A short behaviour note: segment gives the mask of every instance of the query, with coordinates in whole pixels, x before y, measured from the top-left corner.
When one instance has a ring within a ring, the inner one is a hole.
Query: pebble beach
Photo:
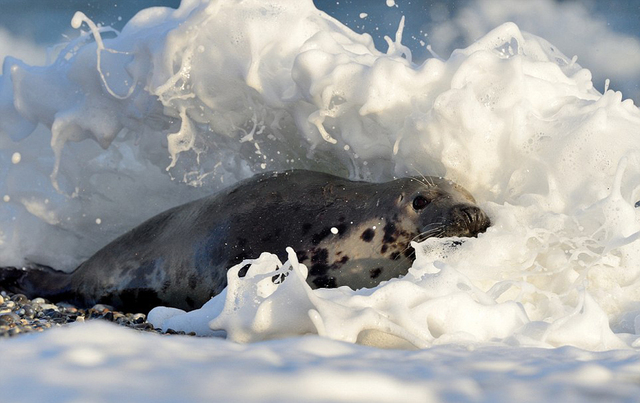
[[[196,335],[193,333],[187,333],[169,329],[165,332],[148,322],[145,313],[127,313],[114,310],[110,305],[98,304],[86,310],[67,303],[53,303],[46,299],[38,297],[31,299],[22,294],[14,294],[3,291],[0,294],[0,339],[36,332],[41,332],[47,329],[64,326],[70,323],[100,320],[111,322],[140,331],[170,334]]]

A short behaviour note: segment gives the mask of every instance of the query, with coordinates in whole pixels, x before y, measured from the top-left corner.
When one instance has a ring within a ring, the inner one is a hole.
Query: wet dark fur
[[[122,309],[142,311],[161,304],[190,310],[198,307],[226,287],[226,270],[247,258],[256,258],[262,251],[270,251],[285,259],[284,247],[291,246],[296,250],[298,257],[309,269],[308,283],[313,287],[349,286],[353,288],[372,287],[383,281],[406,274],[413,260],[413,249],[408,245],[412,239],[422,240],[430,236],[475,236],[489,226],[489,220],[466,190],[443,178],[406,178],[384,183],[357,182],[318,172],[295,170],[278,174],[270,173],[258,175],[220,193],[173,208],[150,219],[110,243],[68,275],[43,266],[27,269],[0,268],[0,289],[58,300],[66,300],[84,306],[100,302]],[[418,195],[428,201],[425,207],[416,210],[414,200]],[[331,233],[335,227],[339,234]]]

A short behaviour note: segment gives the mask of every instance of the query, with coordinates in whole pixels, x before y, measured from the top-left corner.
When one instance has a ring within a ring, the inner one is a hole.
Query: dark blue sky
[[[112,25],[117,29],[121,28],[138,10],[153,6],[177,7],[180,0],[0,0],[0,25],[16,34],[33,39],[42,44],[53,44],[63,41],[63,34],[74,35],[69,23],[74,11],[81,10],[96,22]],[[387,47],[383,39],[384,35],[394,36],[402,15],[406,16],[406,25],[403,43],[411,48],[416,61],[426,58],[426,50],[419,43],[431,24],[440,22],[448,18],[467,4],[470,0],[395,0],[396,6],[388,7],[385,0],[314,0],[315,5],[358,32],[366,32],[372,35],[379,50],[385,51]],[[612,0],[606,1],[584,0],[564,0],[568,1],[578,1],[586,5],[589,10],[608,20],[612,29],[640,36],[640,0]],[[455,47],[465,47],[466,43],[457,43]],[[367,13],[367,18],[361,18],[359,13]]]

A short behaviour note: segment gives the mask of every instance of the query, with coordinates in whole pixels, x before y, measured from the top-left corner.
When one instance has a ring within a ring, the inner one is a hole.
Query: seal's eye
[[[420,210],[424,208],[429,204],[429,200],[424,197],[425,196],[419,195],[414,198],[413,203],[413,208],[416,210]]]

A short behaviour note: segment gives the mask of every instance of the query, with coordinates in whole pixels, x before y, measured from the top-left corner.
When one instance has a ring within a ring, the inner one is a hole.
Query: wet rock
[[[105,304],[96,304],[90,309],[100,312],[113,311],[114,309],[113,307]]]
[[[140,324],[145,322],[146,320],[146,315],[140,313],[132,315],[132,321],[137,324]]]
[[[140,330],[154,330],[154,326],[151,324],[147,322],[143,323],[138,323],[133,325],[133,328]]]
[[[10,312],[10,313],[1,314],[0,317],[0,325],[5,325],[5,326],[14,324],[19,322],[20,320],[20,316],[15,313]]]
[[[59,311],[58,310],[60,309],[54,304],[44,303],[39,305],[40,309],[44,311],[51,310]]]
[[[19,304],[23,304],[27,302],[28,300],[28,298],[23,294],[16,294],[11,297],[11,300]]]
[[[36,312],[34,308],[30,305],[24,305],[22,309],[24,310],[24,317],[28,318],[29,319],[33,319],[35,316]]]

